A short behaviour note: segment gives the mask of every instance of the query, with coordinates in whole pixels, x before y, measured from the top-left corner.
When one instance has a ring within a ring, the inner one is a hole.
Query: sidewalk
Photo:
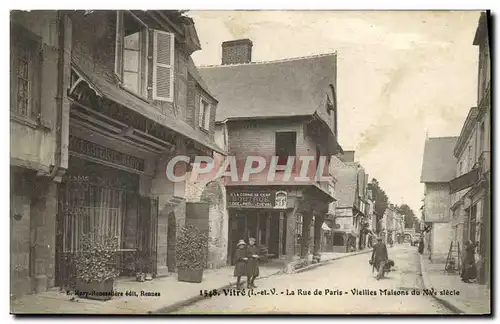
[[[445,264],[441,263],[431,263],[427,258],[420,255],[421,270],[425,288],[429,289],[433,288],[439,293],[432,296],[447,307],[458,313],[469,314],[491,314],[491,309],[490,305],[491,301],[490,290],[484,285],[480,285],[476,283],[464,283],[458,274],[447,274],[444,272]],[[459,295],[447,296],[439,294],[440,290],[446,290],[451,291],[455,290],[459,292]]]
[[[116,297],[106,302],[75,297],[73,301],[69,300],[73,297],[56,289],[39,294],[27,295],[11,300],[11,313],[16,314],[133,314],[170,313],[179,308],[188,305],[205,298],[200,295],[200,291],[222,290],[236,285],[236,280],[233,276],[234,267],[226,267],[221,269],[205,270],[202,282],[197,284],[177,281],[177,274],[144,282],[137,282],[131,277],[118,279],[115,283],[115,290],[124,294],[128,291],[133,291],[137,293],[138,297]],[[301,272],[330,262],[334,260],[371,251],[370,249],[351,253],[324,253],[320,263],[310,265],[295,272]],[[265,265],[260,266],[260,275],[256,280],[282,273],[282,269],[272,265]],[[148,297],[140,295],[141,291],[161,293],[160,296]]]

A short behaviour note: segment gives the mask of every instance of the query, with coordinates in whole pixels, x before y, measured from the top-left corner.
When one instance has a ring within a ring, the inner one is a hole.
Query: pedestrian
[[[371,263],[375,268],[378,272],[377,276],[377,280],[382,278],[384,270],[385,264],[388,260],[388,253],[386,244],[382,242],[382,238],[378,236],[377,242],[374,247],[373,250],[371,258]]]
[[[241,289],[241,277],[247,275],[247,259],[248,261],[247,255],[246,244],[243,240],[239,240],[238,244],[237,242],[237,247],[235,255],[236,262],[234,272],[234,276],[237,277],[237,289]]]
[[[419,254],[423,255],[424,249],[424,242],[423,237],[421,237],[419,243],[418,250]]]
[[[471,241],[469,239],[466,243],[465,252],[464,263],[463,261],[462,272],[461,277],[463,282],[470,283],[470,280],[476,279],[477,274],[477,270],[475,264],[475,248]]]
[[[247,284],[247,288],[251,289],[252,288],[257,288],[254,283],[257,276],[259,276],[259,249],[255,244],[256,240],[252,236],[249,240],[249,244],[247,248],[247,259],[248,257],[247,266],[247,276],[248,280]]]

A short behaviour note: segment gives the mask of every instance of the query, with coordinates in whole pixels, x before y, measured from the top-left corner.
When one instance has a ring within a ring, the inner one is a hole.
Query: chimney
[[[222,43],[222,65],[239,64],[246,63],[250,63],[252,59],[252,48],[253,44],[250,39],[241,39],[239,40],[227,41]]]
[[[344,151],[342,158],[343,162],[354,162],[354,159],[355,151]]]

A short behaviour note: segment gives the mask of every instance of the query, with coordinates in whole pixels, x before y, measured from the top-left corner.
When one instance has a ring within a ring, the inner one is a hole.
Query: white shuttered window
[[[153,41],[153,72],[152,85],[153,99],[155,100],[173,102],[174,96],[174,82],[175,52],[174,48],[175,40],[174,34],[162,31],[154,30]]]

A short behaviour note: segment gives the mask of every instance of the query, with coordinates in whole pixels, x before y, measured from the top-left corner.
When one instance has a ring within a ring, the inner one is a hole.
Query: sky
[[[192,55],[196,65],[212,65],[221,63],[221,42],[249,37],[253,43],[252,61],[266,61],[334,52],[338,53],[337,85],[339,142],[344,150],[355,150],[355,157],[363,166],[371,178],[376,178],[393,204],[407,203],[419,218],[423,195],[423,186],[420,182],[425,137],[458,136],[470,108],[476,105],[477,95],[477,74],[478,48],[472,44],[479,17],[478,11],[249,11],[190,11],[186,14],[194,19],[202,49]]]

